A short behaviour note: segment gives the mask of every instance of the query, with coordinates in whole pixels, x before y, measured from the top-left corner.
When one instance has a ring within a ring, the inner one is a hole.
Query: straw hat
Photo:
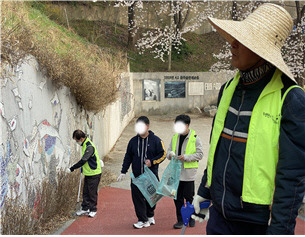
[[[219,33],[230,43],[235,39],[255,53],[278,68],[291,79],[295,81],[293,75],[284,61],[281,53],[281,49],[290,33],[293,27],[293,22],[289,13],[282,7],[278,5],[269,3],[266,3],[261,5],[243,21],[221,20],[209,17],[208,20]]]

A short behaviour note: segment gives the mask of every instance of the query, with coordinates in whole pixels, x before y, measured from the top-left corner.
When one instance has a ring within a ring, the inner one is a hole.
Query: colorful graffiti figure
[[[1,146],[0,149],[0,167],[1,185],[0,202],[0,206],[2,207],[4,203],[6,195],[7,195],[8,189],[9,180],[8,177],[7,167],[10,160],[11,150],[10,141],[7,141],[7,147],[6,156],[3,156]]]
[[[30,165],[33,177],[37,177],[42,178],[46,176],[51,180],[49,181],[55,182],[56,170],[59,168],[63,168],[67,167],[68,159],[69,154],[65,150],[64,146],[60,138],[58,131],[46,120],[43,120],[37,127],[36,134],[30,139],[30,143],[28,146],[29,153],[32,161]]]

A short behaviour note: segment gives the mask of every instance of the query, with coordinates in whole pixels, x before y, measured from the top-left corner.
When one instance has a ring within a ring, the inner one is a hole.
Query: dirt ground
[[[204,117],[201,115],[193,114],[189,114],[191,118],[190,128],[196,131],[196,133],[200,138],[203,144],[204,151],[204,155],[203,159],[199,163],[199,168],[197,174],[197,178],[195,183],[196,187],[196,191],[200,183],[204,170],[206,166],[208,151],[209,143],[209,139],[212,122],[212,118]],[[129,140],[135,135],[134,129],[134,125],[136,120],[136,117],[125,129],[112,151],[109,153],[107,158],[109,159],[105,164],[105,168],[110,169],[112,173],[113,173],[119,176],[121,170],[124,157]],[[163,140],[167,151],[171,139],[174,133],[173,131],[173,127],[175,116],[149,116],[150,122],[150,130]],[[125,180],[121,182],[114,182],[109,186],[114,187],[126,189],[130,189],[130,178],[131,166],[126,176]],[[165,160],[159,167],[159,177],[161,178],[164,171],[169,161]]]

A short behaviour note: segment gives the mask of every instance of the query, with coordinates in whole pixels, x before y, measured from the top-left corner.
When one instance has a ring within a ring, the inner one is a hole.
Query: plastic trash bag
[[[144,168],[144,173],[135,178],[132,172],[130,175],[132,180],[132,183],[136,185],[152,208],[163,196],[157,193],[157,189],[159,184],[159,182],[157,178],[151,170],[145,165]]]
[[[177,193],[180,180],[182,163],[181,161],[176,159],[172,158],[170,162],[166,168],[163,174],[161,181],[157,190],[157,193],[162,195],[167,196],[176,200],[177,196]]]

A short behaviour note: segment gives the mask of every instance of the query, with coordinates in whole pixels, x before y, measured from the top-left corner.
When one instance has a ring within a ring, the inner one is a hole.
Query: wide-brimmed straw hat
[[[265,60],[271,63],[295,82],[293,75],[284,61],[281,53],[281,49],[290,33],[293,27],[293,22],[289,13],[282,7],[278,5],[269,3],[266,3],[261,5],[243,21],[223,20],[208,17],[209,21],[218,32],[231,44],[235,39]]]

